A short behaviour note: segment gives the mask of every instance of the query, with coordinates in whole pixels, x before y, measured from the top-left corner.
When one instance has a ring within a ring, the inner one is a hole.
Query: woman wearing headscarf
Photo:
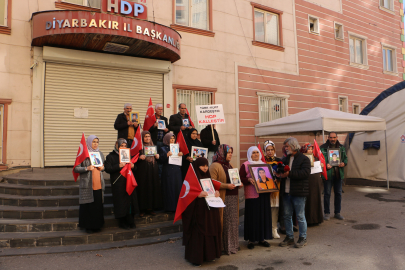
[[[254,249],[254,242],[258,241],[260,246],[270,247],[270,244],[264,240],[266,239],[272,239],[272,234],[271,230],[272,222],[271,216],[270,193],[257,193],[254,184],[254,180],[250,174],[248,167],[251,164],[264,164],[261,160],[261,154],[259,149],[255,146],[248,148],[247,155],[248,161],[244,162],[239,170],[241,179],[244,185],[245,197],[244,233],[244,239],[248,241],[248,249]]]
[[[99,231],[104,224],[104,214],[103,207],[105,184],[102,172],[104,170],[104,166],[98,167],[93,166],[89,158],[86,158],[83,162],[74,168],[74,172],[80,173],[79,198],[79,202],[80,206],[79,211],[79,227],[86,230],[86,232],[91,233]],[[98,137],[94,135],[90,135],[87,139],[86,144],[89,152],[99,152],[101,157],[103,163],[104,161],[104,154],[98,149],[99,141]]]
[[[169,157],[174,154],[170,151],[170,144],[175,144],[176,136],[172,133],[167,133],[163,138],[163,146],[159,150],[159,163],[163,164],[161,177],[163,196],[164,210],[168,212],[176,212],[177,204],[182,186],[183,182],[181,171],[181,167],[177,165],[169,164]],[[182,156],[184,154],[179,151],[178,156]]]
[[[323,222],[322,197],[323,185],[321,175],[321,173],[315,173],[310,175],[308,179],[309,183],[309,194],[306,200],[305,209],[305,214],[306,220],[308,225],[318,225]],[[302,146],[300,151],[308,155],[313,155],[313,146],[309,143],[307,143]],[[314,160],[319,160],[314,157]]]
[[[200,265],[205,261],[212,261],[221,256],[221,228],[219,214],[219,209],[212,207],[208,208],[207,204],[204,197],[208,196],[208,192],[202,191],[201,192],[198,197],[192,202],[188,206],[182,214],[183,236],[183,244],[185,247],[185,259],[194,265]],[[197,158],[192,164],[198,180],[211,177],[208,167],[208,160],[205,158]],[[219,193],[217,190],[214,195],[219,198]]]
[[[220,196],[226,206],[225,208],[219,208],[222,232],[222,246],[224,253],[228,255],[237,253],[239,246],[239,203],[238,188],[231,182],[228,170],[233,168],[230,162],[232,158],[233,148],[228,145],[224,144],[219,146],[213,157],[213,162],[209,169],[212,178],[221,182]]]
[[[136,172],[136,178],[138,185],[138,200],[140,212],[140,216],[142,217],[146,214],[152,215],[152,216],[156,215],[154,210],[162,208],[162,192],[161,181],[159,177],[158,170],[158,165],[157,161],[160,157],[159,154],[152,156],[146,156],[143,149],[140,153],[140,156],[137,163],[138,170]],[[143,131],[141,134],[143,146],[152,146],[154,145],[151,139],[151,135],[149,131]]]
[[[183,181],[187,173],[189,166],[193,161],[191,150],[193,146],[196,147],[203,147],[203,145],[199,139],[198,138],[198,131],[194,128],[190,128],[185,139],[189,152],[188,154],[183,156],[182,165],[182,179]]]
[[[281,206],[280,203],[281,203],[280,196],[280,192],[272,192],[270,195],[271,204],[272,220],[272,231],[273,237],[277,239],[280,238],[280,237],[277,231],[277,223],[279,219],[279,210]],[[271,165],[272,166],[278,163],[281,159],[276,157],[276,151],[275,144],[271,141],[269,140],[264,143],[264,150],[266,163]],[[279,190],[280,190],[280,183],[281,182],[277,181],[277,185]],[[283,222],[280,222],[280,226],[283,227]],[[281,217],[279,221],[282,221]]]
[[[120,172],[127,163],[121,162],[120,164],[119,153],[119,148],[127,148],[127,142],[124,138],[119,138],[115,144],[113,151],[110,152],[106,158],[105,166],[106,172],[110,174],[110,180],[111,184],[112,194],[114,209],[114,217],[118,220],[120,228],[127,229],[136,227],[134,220],[135,213],[138,211],[137,194],[137,189],[134,190],[130,196],[126,190],[126,186],[127,180]],[[136,170],[136,166],[131,163],[131,167],[133,172]]]

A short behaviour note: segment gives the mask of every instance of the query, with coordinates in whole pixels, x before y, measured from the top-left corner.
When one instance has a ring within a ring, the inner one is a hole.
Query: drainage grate
[[[380,228],[380,225],[376,224],[356,224],[358,225],[353,225],[352,228],[358,230],[375,230]]]

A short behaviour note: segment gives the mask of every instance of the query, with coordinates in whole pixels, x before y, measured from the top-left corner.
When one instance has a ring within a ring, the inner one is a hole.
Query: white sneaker
[[[276,239],[280,239],[280,235],[278,234],[277,229],[273,229],[272,233],[273,231],[273,238]]]

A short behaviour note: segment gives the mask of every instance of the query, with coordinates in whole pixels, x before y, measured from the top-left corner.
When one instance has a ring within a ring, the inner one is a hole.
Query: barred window
[[[259,122],[261,123],[266,122],[287,116],[287,105],[288,99],[283,97],[263,96],[259,96],[259,111],[260,117]]]

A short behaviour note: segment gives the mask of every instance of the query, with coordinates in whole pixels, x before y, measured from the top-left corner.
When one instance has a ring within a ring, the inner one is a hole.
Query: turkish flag
[[[323,165],[323,170],[321,174],[323,175],[326,180],[328,179],[327,177],[326,164],[325,159],[315,139],[314,140],[314,152],[313,150],[314,157],[318,158],[318,159],[324,166]]]
[[[184,181],[183,184],[180,194],[178,202],[174,220],[173,224],[178,220],[182,218],[181,214],[182,214],[190,203],[197,198],[200,193],[201,193],[202,189],[199,182],[197,177],[191,164],[190,165]]]
[[[139,152],[137,155],[133,157],[130,164],[128,163],[121,169],[120,174],[124,176],[127,180],[126,185],[126,190],[129,196],[130,195],[131,195],[134,190],[137,186],[137,183],[132,171],[131,167],[131,162],[133,164],[136,163],[139,157]]]
[[[188,109],[186,108],[187,115],[189,116],[190,125],[195,128],[195,126],[191,119]]]
[[[82,163],[85,159],[90,157],[89,154],[87,147],[86,141],[84,133],[82,133],[82,137],[75,162],[74,167],[73,165],[73,170],[72,172],[76,183],[78,177],[80,174],[74,172],[74,168],[78,165]]]
[[[177,135],[176,143],[179,144],[179,150],[184,154],[182,155],[187,155],[189,152],[188,148],[183,135],[182,131],[180,130],[178,134]]]
[[[153,106],[151,98],[150,99],[148,107],[145,118],[143,129],[144,131],[148,131],[156,122],[156,118],[154,113]]]
[[[134,139],[131,146],[130,151],[131,156],[134,156],[138,154],[142,149],[142,140],[141,136],[140,127],[138,126],[136,133],[134,137]]]
[[[261,147],[259,142],[258,141],[258,146],[257,146],[261,154],[261,161],[265,163],[266,163],[264,154]]]
[[[214,187],[216,191],[217,189],[219,191],[220,190],[221,182],[217,180],[211,179]]]

